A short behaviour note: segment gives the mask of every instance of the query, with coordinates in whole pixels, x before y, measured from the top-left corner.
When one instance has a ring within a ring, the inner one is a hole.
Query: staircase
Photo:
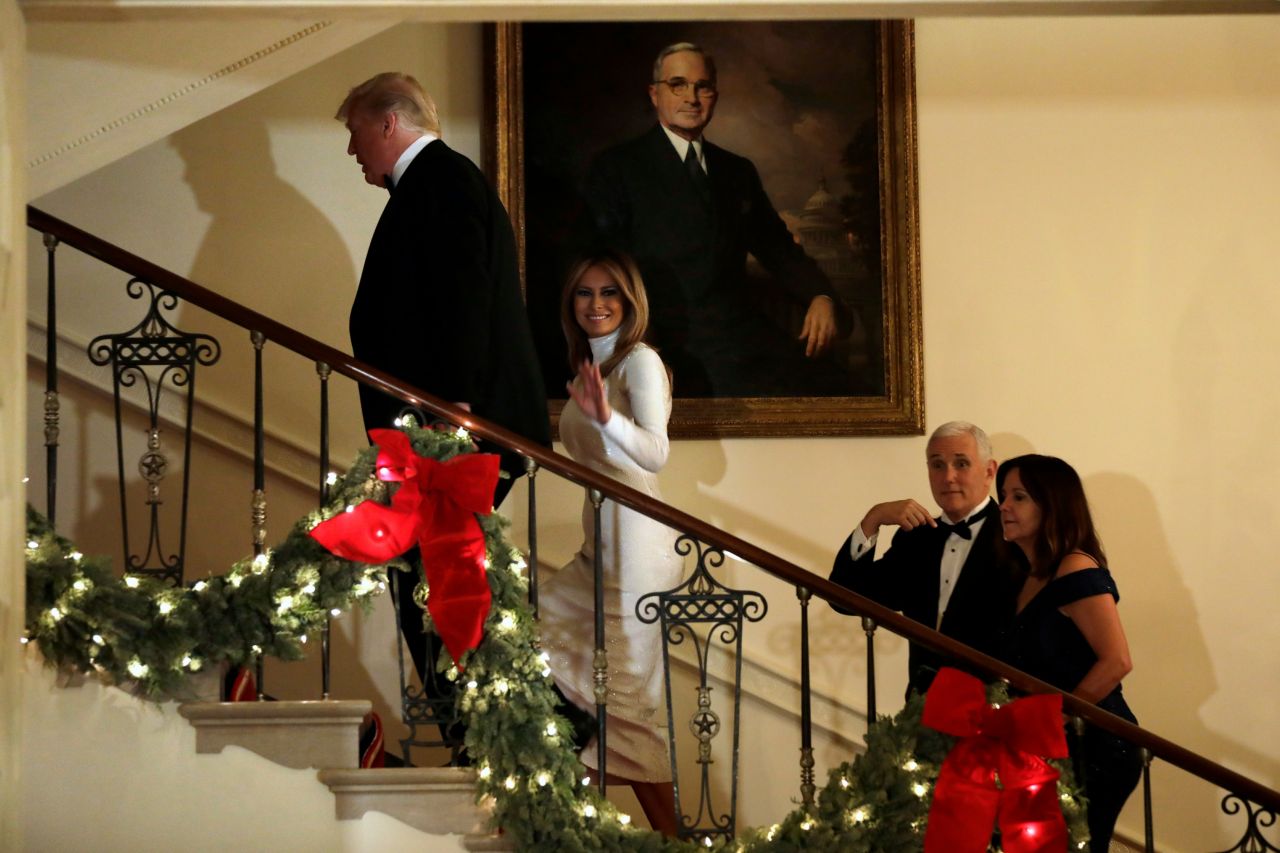
[[[28,851],[224,851],[228,849],[348,853],[352,851],[500,851],[514,849],[487,831],[487,809],[475,804],[472,771],[460,768],[356,768],[358,727],[370,705],[367,701],[150,703],[92,680],[60,678],[33,649],[25,657],[24,803]],[[203,681],[199,692],[215,696],[218,681],[212,676]]]

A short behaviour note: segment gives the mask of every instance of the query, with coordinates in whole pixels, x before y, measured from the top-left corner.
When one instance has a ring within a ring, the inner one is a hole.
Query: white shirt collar
[[[423,148],[438,137],[429,132],[424,132],[424,134],[412,142],[401,154],[393,168],[391,176],[393,185],[398,185],[404,173],[412,161]]]
[[[701,138],[691,141],[687,140],[671,131],[667,126],[658,123],[675,149],[682,162],[687,155],[688,146],[693,144],[696,158],[706,172],[705,147]]]

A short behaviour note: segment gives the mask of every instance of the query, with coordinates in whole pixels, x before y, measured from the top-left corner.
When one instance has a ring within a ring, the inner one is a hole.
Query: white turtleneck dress
[[[607,773],[643,783],[671,781],[660,630],[657,624],[642,624],[636,616],[635,605],[644,594],[675,588],[683,578],[683,559],[674,552],[675,531],[606,498],[602,506],[600,543],[603,564],[606,647],[608,655]],[[613,415],[605,426],[586,416],[571,398],[559,420],[560,437],[573,459],[654,498],[661,498],[656,476],[668,457],[667,423],[672,409],[668,375],[656,351],[638,343],[603,382]],[[582,516],[586,540],[572,561],[539,589],[543,647],[551,656],[550,667],[566,698],[595,715],[592,661],[594,650],[594,564],[593,507],[587,498]],[[590,340],[595,364],[601,364],[612,354],[618,333]],[[594,738],[581,755],[584,765],[597,770],[597,747]]]

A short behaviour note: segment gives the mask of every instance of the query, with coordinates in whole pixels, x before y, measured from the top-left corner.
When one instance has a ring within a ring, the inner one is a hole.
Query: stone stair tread
[[[177,711],[195,727],[197,753],[217,753],[231,745],[243,747],[284,766],[294,768],[354,768],[358,765],[359,727],[372,706],[368,700],[305,700],[299,701],[227,702],[200,702],[180,705]]]
[[[491,804],[476,804],[475,771],[470,768],[387,768],[353,769],[324,768],[318,771],[317,776],[334,793],[336,817],[341,820],[357,820],[369,811],[381,812],[424,832],[440,835],[459,834],[476,839],[476,843],[486,843]],[[488,850],[505,850],[511,847],[481,847],[467,849]]]

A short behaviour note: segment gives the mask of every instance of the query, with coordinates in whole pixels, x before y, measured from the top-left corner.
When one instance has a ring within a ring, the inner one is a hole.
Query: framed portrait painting
[[[488,95],[485,165],[511,215],[521,247],[527,306],[555,420],[571,371],[561,324],[561,295],[568,273],[581,258],[605,249],[633,258],[649,297],[649,338],[671,371],[674,402],[669,431],[673,437],[918,434],[924,429],[913,44],[911,22],[823,21],[745,22],[500,23],[487,30]]]

